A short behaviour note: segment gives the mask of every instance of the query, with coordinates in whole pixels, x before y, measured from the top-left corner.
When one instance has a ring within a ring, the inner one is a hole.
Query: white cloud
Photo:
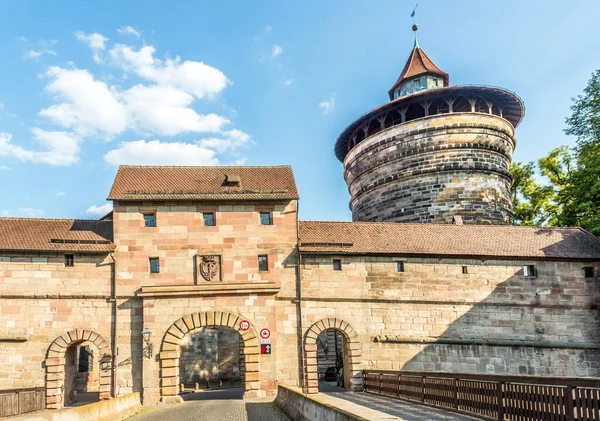
[[[136,51],[131,47],[117,43],[110,51],[113,62],[125,70],[134,72],[140,77],[158,84],[175,87],[193,95],[198,99],[221,92],[230,82],[220,70],[200,62],[187,60],[182,62],[180,58],[162,60],[153,58],[155,50],[153,46],[145,46]]]
[[[149,86],[138,84],[123,93],[122,98],[126,103],[134,125],[141,130],[148,130],[153,133],[170,136],[185,132],[218,132],[223,125],[227,124],[228,120],[215,114],[200,115],[193,109],[188,107],[194,100],[192,96],[178,89],[168,86],[155,85]]]
[[[33,50],[33,49],[28,51],[24,54],[24,58],[32,59],[36,59],[42,56],[43,55],[49,55],[56,56],[56,54],[53,50],[49,49]]]
[[[281,46],[277,45],[273,45],[272,50],[272,57],[276,57],[282,54],[283,53],[283,49]]]
[[[132,27],[128,25],[117,29],[117,31],[119,34],[128,35],[133,35],[139,38],[140,37],[140,33]]]
[[[93,51],[93,57],[94,61],[98,63],[102,63],[103,59],[100,53],[105,50],[107,40],[109,39],[98,33],[85,34],[81,31],[76,31],[75,35],[77,39],[87,44],[89,48]]]
[[[42,145],[43,150],[27,150],[20,146],[11,144],[12,135],[5,133],[0,133],[0,156],[12,156],[22,161],[37,163],[44,163],[59,166],[70,165],[78,160],[79,145],[80,139],[68,132],[52,131],[47,131],[37,128],[31,128],[34,139]]]
[[[5,165],[0,165],[0,170],[6,171],[10,170],[10,167]],[[0,141],[1,143],[1,139]]]
[[[58,197],[65,196],[66,194],[66,192],[59,190],[57,190],[55,195]]]
[[[113,207],[112,203],[106,203],[106,204],[99,206],[92,205],[87,209],[86,209],[85,213],[101,217],[107,214],[111,211],[112,211]]]
[[[289,78],[291,79],[285,79],[283,82],[283,83],[285,86],[289,86],[293,84],[294,80],[294,79]]]
[[[86,34],[81,31],[76,31],[75,35],[77,39],[85,43],[93,50],[104,50],[108,40],[109,39],[98,33],[94,33]]]
[[[63,127],[72,129],[81,136],[93,134],[103,134],[110,136],[123,132],[127,127],[127,110],[124,104],[119,101],[117,93],[103,82],[94,79],[93,75],[86,70],[70,69],[65,69],[58,67],[51,67],[47,74],[51,79],[45,90],[64,102],[53,105],[40,111],[40,115],[51,119]]]
[[[198,142],[200,146],[209,149],[214,149],[217,153],[221,153],[235,149],[245,145],[250,141],[250,136],[246,133],[236,129],[223,132],[224,138],[219,138],[215,137],[202,139]]]
[[[37,217],[41,217],[44,213],[41,209],[37,209],[26,207],[22,208],[18,208],[18,211],[20,215],[24,215],[25,216],[34,218]]]
[[[120,144],[119,148],[110,151],[104,155],[104,160],[109,163],[115,165],[127,164],[140,165],[217,165],[219,161],[216,157],[214,151],[196,144],[179,142],[174,142],[170,143],[157,140],[150,141],[138,140],[139,141],[124,142]]]
[[[324,100],[320,102],[319,102],[318,106],[323,109],[323,114],[327,114],[333,110],[335,106],[335,94],[331,94],[329,100]]]

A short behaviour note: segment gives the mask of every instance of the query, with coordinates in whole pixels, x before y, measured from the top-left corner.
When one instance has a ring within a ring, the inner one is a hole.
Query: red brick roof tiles
[[[9,250],[13,251],[24,250],[72,252],[108,252],[114,250],[113,237],[113,228],[112,221],[60,219],[13,218],[0,218],[0,250]]]
[[[600,239],[580,228],[548,228],[513,226],[389,223],[363,222],[329,222],[301,221],[300,226],[301,251],[309,253],[362,254],[396,254],[442,256],[476,256],[502,258],[600,259]]]
[[[120,166],[108,198],[110,200],[188,200],[192,199],[213,200],[273,200],[298,199],[298,194],[291,166],[264,166],[260,167],[242,166]],[[239,176],[239,182],[227,182],[227,175],[232,180]]]
[[[449,75],[437,67],[421,48],[415,47],[412,51],[399,77],[390,90],[390,98],[393,98],[392,92],[404,81],[424,74],[432,74],[443,78],[445,87],[449,85]]]

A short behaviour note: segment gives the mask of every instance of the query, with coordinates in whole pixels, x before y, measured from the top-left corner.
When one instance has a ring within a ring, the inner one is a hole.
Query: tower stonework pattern
[[[437,76],[444,75],[419,48],[415,47],[400,77],[389,92],[391,101],[355,120],[338,138],[335,150],[337,157],[344,163],[344,175],[351,196],[350,207],[354,221],[443,223],[451,221],[453,217],[460,216],[465,223],[488,224],[513,224],[513,218],[510,191],[511,178],[509,170],[515,146],[514,129],[523,117],[524,107],[521,100],[511,92],[499,88],[479,87],[448,87],[448,80]]]

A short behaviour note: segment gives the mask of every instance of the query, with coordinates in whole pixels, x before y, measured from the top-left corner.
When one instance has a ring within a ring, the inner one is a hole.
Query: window
[[[144,214],[144,219],[145,227],[156,227],[156,217],[154,213],[150,213],[148,214]]]
[[[397,261],[396,264],[396,272],[404,272],[404,262],[402,261]]]
[[[341,261],[340,259],[333,259],[333,270],[340,271],[342,270],[342,266]]]
[[[462,274],[468,274],[468,266],[462,266]]]
[[[525,277],[533,278],[537,277],[537,273],[536,269],[534,265],[526,265],[524,266],[523,267],[523,272]]]
[[[271,213],[269,212],[260,212],[260,221],[261,225],[270,225],[272,224]]]
[[[592,267],[585,267],[583,268],[584,272],[584,277],[587,278],[594,278],[594,268]]]
[[[259,255],[258,257],[259,271],[268,271],[268,256],[266,255]]]
[[[149,259],[150,263],[150,273],[160,273],[159,258],[151,258]]]
[[[216,226],[214,213],[205,213],[203,214],[204,224],[206,226]]]
[[[65,254],[65,266],[68,267],[73,267],[74,265],[74,255],[72,254]]]
[[[438,78],[434,79],[435,86],[438,87],[438,79],[436,79]]]

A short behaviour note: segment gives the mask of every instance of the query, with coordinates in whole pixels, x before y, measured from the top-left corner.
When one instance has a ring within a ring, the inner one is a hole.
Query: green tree
[[[584,94],[573,98],[572,115],[566,119],[567,127],[564,132],[577,137],[577,146],[575,150],[576,167],[571,171],[569,178],[569,184],[563,188],[557,200],[563,207],[560,222],[565,225],[578,225],[597,235],[600,235],[600,69],[595,71],[584,90]]]
[[[600,70],[596,70],[592,76],[583,94],[573,98],[572,115],[566,119],[565,134],[577,136],[577,146],[572,149],[567,146],[557,148],[535,162],[526,164],[515,162],[511,168],[513,179],[511,190],[516,223],[524,225],[549,226],[580,226],[600,237]],[[535,180],[536,169],[549,180],[550,185],[543,185]]]
[[[552,187],[548,186],[543,186],[535,180],[535,173],[536,165],[532,162],[526,164],[515,162],[511,167],[510,171],[513,178],[513,182],[511,186],[511,193],[515,223],[520,225],[535,226],[540,226],[547,225],[551,216],[548,210],[552,207],[552,201],[554,198],[554,193]]]

